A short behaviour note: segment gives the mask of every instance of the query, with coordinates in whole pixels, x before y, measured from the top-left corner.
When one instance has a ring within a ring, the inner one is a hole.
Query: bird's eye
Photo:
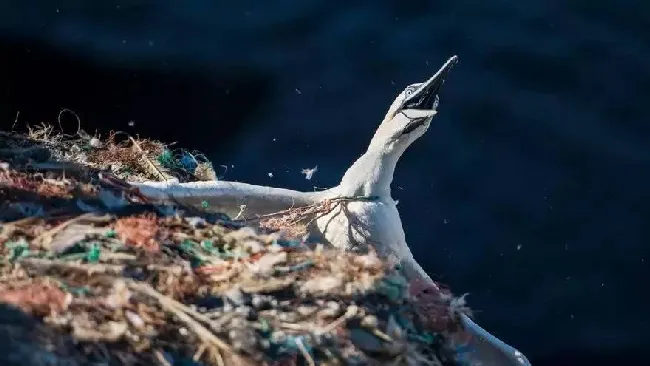
[[[407,87],[405,91],[405,96],[408,97],[409,97],[415,93],[417,89],[417,85],[413,85],[408,87]]]

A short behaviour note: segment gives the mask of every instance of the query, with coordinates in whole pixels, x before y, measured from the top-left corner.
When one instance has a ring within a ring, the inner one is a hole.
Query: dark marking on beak
[[[414,131],[419,127],[425,124],[427,120],[429,117],[410,118],[411,117],[406,116],[407,115],[402,112],[400,113],[404,114],[407,118],[409,118],[409,121],[405,128],[403,129],[399,135],[400,136],[402,136],[410,133]]]

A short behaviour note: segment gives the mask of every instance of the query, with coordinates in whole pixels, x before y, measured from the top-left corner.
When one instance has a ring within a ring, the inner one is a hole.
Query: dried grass
[[[41,161],[50,157],[59,162],[69,162],[82,164],[88,167],[104,171],[109,171],[131,181],[142,181],[178,179],[180,181],[205,180],[216,179],[216,175],[210,163],[198,152],[189,153],[183,150],[174,151],[167,145],[161,142],[148,139],[135,138],[123,132],[111,131],[104,140],[99,135],[91,136],[79,129],[75,135],[68,135],[57,132],[52,125],[41,124],[33,127],[29,127],[26,135],[15,133],[0,132],[0,139],[5,139],[0,145],[0,160],[2,156],[2,148],[9,150],[14,156],[23,160],[32,158],[28,152],[47,151],[47,157],[41,153]],[[192,171],[187,170],[176,157],[180,154],[189,157],[196,162],[196,168]],[[162,156],[166,157],[161,163]]]

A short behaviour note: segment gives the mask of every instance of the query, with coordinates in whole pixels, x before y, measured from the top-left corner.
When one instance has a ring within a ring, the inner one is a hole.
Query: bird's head
[[[440,90],[449,72],[458,61],[457,56],[453,56],[431,77],[424,82],[409,85],[400,93],[391,105],[384,119],[377,130],[371,142],[371,148],[383,149],[387,152],[398,151],[402,152],[413,142],[425,133],[437,111]]]

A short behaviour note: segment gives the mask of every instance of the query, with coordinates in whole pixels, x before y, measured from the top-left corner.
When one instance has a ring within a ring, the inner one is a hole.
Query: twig
[[[206,346],[203,342],[199,347],[199,349],[197,350],[193,356],[193,360],[194,362],[198,362],[205,351],[207,347]]]
[[[207,325],[214,331],[221,331],[221,329],[236,313],[231,313],[225,314],[222,318],[217,321],[214,321],[207,316],[202,314],[187,306],[179,302],[175,302],[174,306],[178,307],[178,310],[182,311]]]
[[[125,253],[121,253],[117,252],[115,253],[107,252],[103,252],[101,256],[101,260],[104,261],[116,260],[121,261],[132,261],[137,259],[137,256],[132,254]]]
[[[295,342],[302,354],[305,359],[310,366],[316,366],[315,362],[304,345],[303,344],[301,339],[300,338],[296,338]]]
[[[346,313],[341,316],[325,327],[321,330],[314,332],[318,334],[323,334],[328,333],[349,319],[350,319],[357,315],[358,309],[356,306],[352,305],[346,311]]]
[[[5,224],[0,225],[0,243],[1,243],[11,238],[11,237],[15,231],[19,230],[19,226],[24,224],[28,224],[37,219],[37,217],[31,216],[32,217],[27,217],[16,221],[4,223]]]
[[[198,337],[202,338],[204,342],[215,346],[222,350],[232,353],[233,351],[230,346],[216,336],[194,319],[180,309],[186,306],[168,297],[161,294],[157,291],[147,284],[139,283],[133,281],[129,281],[128,284],[131,289],[154,298],[159,302],[161,306],[178,317],[178,319],[184,323],[195,332]]]
[[[43,233],[34,239],[33,243],[40,246],[45,249],[50,249],[50,245],[52,240],[54,236],[68,226],[72,224],[94,215],[95,214],[90,213],[86,213],[68,220]]]
[[[225,366],[224,361],[220,352],[218,348],[213,347],[212,349],[214,357],[218,366]]]
[[[223,314],[218,320],[214,321],[211,320],[211,324],[213,328],[213,330],[217,330],[224,326],[227,323],[233,318],[234,318],[235,314],[234,312]]]
[[[280,324],[282,328],[290,330],[299,331],[311,331],[311,329],[309,326],[300,324],[291,323],[285,322],[283,322]]]
[[[158,361],[159,365],[162,366],[172,366],[172,365],[164,356],[160,350],[156,349],[154,352],[155,360]]]
[[[245,218],[237,220],[232,220],[235,221],[247,222],[252,221],[260,221],[272,217],[285,215],[290,213],[298,209],[304,209],[315,208],[319,207],[322,203],[315,203],[317,204],[306,205],[308,206],[291,207],[291,208],[275,212],[263,215],[259,215],[254,217]]]
[[[184,269],[182,266],[176,265],[164,265],[152,264],[148,264],[146,269],[153,271],[167,272],[177,276],[179,276],[183,273]]]
[[[150,160],[145,151],[141,148],[139,144],[133,137],[129,136],[129,138],[133,144],[134,149],[138,152],[141,153],[144,160],[147,166],[154,172],[159,175],[162,180],[164,181],[168,180],[172,178],[167,176]]]
[[[372,332],[373,334],[379,338],[380,338],[387,342],[392,342],[394,341],[392,337],[391,337],[385,333],[378,329],[373,329]]]
[[[323,208],[325,202],[334,203],[338,203],[346,201],[361,201],[372,200],[376,197],[372,197],[358,196],[356,197],[352,196],[350,197],[346,196],[343,197],[336,197],[323,202],[320,202],[304,206],[292,207],[291,208],[275,212],[263,215],[259,215],[254,217],[239,219],[241,220],[232,220],[235,221],[240,221],[244,222],[253,221],[258,221],[272,217],[285,215],[290,213],[298,209],[318,209]],[[335,206],[327,209],[328,212],[337,206]],[[309,213],[315,213],[313,212],[306,212]]]
[[[94,273],[118,275],[122,274],[125,267],[121,265],[97,264],[87,264],[66,262],[35,258],[26,258],[19,260],[19,263],[24,266],[40,270],[46,270],[52,268],[57,268],[67,270],[76,270],[85,272],[89,274]]]

